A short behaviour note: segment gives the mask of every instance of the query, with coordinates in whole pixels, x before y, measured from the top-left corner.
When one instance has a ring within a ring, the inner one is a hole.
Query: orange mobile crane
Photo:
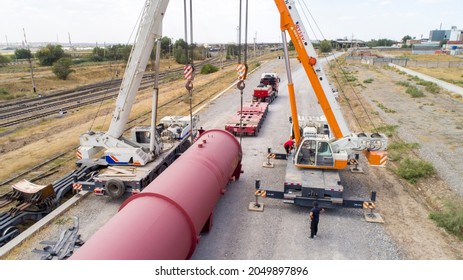
[[[343,194],[344,190],[339,177],[339,170],[344,169],[350,160],[357,159],[362,151],[368,160],[369,164],[378,166],[386,164],[387,136],[377,133],[351,133],[343,116],[340,108],[333,94],[327,78],[319,62],[314,48],[311,42],[297,10],[294,0],[275,0],[281,19],[281,26],[286,69],[288,77],[288,91],[290,103],[293,135],[296,146],[295,153],[289,155],[277,154],[276,158],[283,158],[288,160],[284,187],[284,191],[264,191],[266,197],[283,199],[287,202],[310,207],[317,200],[322,207],[363,207],[364,202],[367,202],[371,199],[344,199]],[[292,78],[286,38],[286,32],[288,32],[298,55],[298,59],[302,65],[325,116],[303,117],[298,115],[297,105]],[[256,189],[261,187],[256,183]],[[371,200],[374,200],[374,193]]]

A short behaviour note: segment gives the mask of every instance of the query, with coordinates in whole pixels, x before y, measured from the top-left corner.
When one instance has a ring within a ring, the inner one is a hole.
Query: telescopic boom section
[[[340,138],[349,136],[350,132],[343,116],[340,108],[335,99],[330,86],[322,68],[318,62],[316,53],[309,39],[309,37],[298,13],[293,0],[275,0],[278,9],[281,17],[281,31],[287,31],[298,54],[298,57],[303,66],[330,127],[333,133],[335,138]],[[295,107],[295,104],[290,105]]]
[[[160,39],[162,35],[162,22],[169,0],[147,0],[144,9],[140,26],[127,66],[116,102],[116,107],[114,111],[111,123],[107,134],[115,138],[121,137],[124,131],[127,122],[147,64],[156,39]]]

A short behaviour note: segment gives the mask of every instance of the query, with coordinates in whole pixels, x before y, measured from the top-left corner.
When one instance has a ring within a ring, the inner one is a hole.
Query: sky
[[[28,42],[68,43],[68,32],[73,43],[128,43],[133,41],[131,34],[136,24],[145,0],[0,0],[0,46],[5,46],[7,39],[9,43],[24,41],[23,28],[26,32]],[[450,29],[453,25],[463,30],[463,3],[459,0],[313,0],[297,0],[297,2],[304,1],[322,32],[313,33],[309,31],[311,39],[320,39],[353,38],[368,41],[372,39],[386,38],[400,41],[406,34],[418,38],[427,38],[431,29]],[[237,27],[239,23],[239,0],[193,0],[193,41],[197,43],[228,43],[237,42]],[[278,12],[273,0],[249,0],[248,43],[253,42],[255,36],[257,42],[281,42]],[[170,0],[163,24],[163,35],[176,39],[184,37],[183,0]],[[242,39],[244,43],[244,28]],[[306,28],[310,30],[306,21]]]

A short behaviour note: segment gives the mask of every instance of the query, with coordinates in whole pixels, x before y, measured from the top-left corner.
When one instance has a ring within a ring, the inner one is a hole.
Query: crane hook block
[[[317,59],[314,57],[310,57],[309,59],[309,63],[312,67],[313,66],[317,63]]]
[[[248,67],[246,64],[238,64],[236,69],[237,71],[238,76],[238,80],[242,80],[241,81],[246,79]]]
[[[243,80],[240,80],[237,84],[237,88],[240,90],[244,90],[245,86],[245,84]]]
[[[186,85],[185,83],[185,88],[189,91],[191,91],[193,88],[193,84],[191,80],[187,80]]]

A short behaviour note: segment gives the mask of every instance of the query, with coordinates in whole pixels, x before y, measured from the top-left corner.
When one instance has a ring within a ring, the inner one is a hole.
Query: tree
[[[332,51],[331,41],[325,40],[324,40],[320,42],[320,51],[323,53],[328,53]]]
[[[36,56],[39,60],[40,65],[45,66],[52,66],[54,62],[58,61],[61,58],[65,56],[64,50],[63,50],[61,45],[56,45],[48,44],[47,46],[42,48],[37,51]]]
[[[172,46],[172,42],[171,38],[165,36],[161,38],[161,54],[165,56],[170,55],[170,51]]]
[[[290,40],[288,46],[288,50],[291,50],[289,51],[294,50],[295,50],[294,44],[293,44],[292,40]]]
[[[62,58],[53,64],[52,70],[53,72],[59,79],[66,80],[70,73],[75,72],[75,71],[70,68],[72,64],[72,60],[68,58]]]
[[[103,61],[105,57],[105,50],[104,48],[96,47],[92,49],[92,55],[90,59],[92,61],[97,61],[95,62],[102,61]]]
[[[129,58],[131,52],[132,46],[133,45],[126,45],[118,44],[107,48],[106,58],[109,60],[123,60],[127,61]]]
[[[16,59],[28,59],[32,58],[32,54],[30,50],[28,49],[20,48],[15,50],[15,55]]]
[[[411,40],[413,38],[411,36],[407,35],[402,38],[402,43],[406,44],[407,40]]]
[[[175,61],[180,64],[185,64],[189,61],[187,61],[187,57],[184,49],[179,45],[174,49],[174,53]]]

